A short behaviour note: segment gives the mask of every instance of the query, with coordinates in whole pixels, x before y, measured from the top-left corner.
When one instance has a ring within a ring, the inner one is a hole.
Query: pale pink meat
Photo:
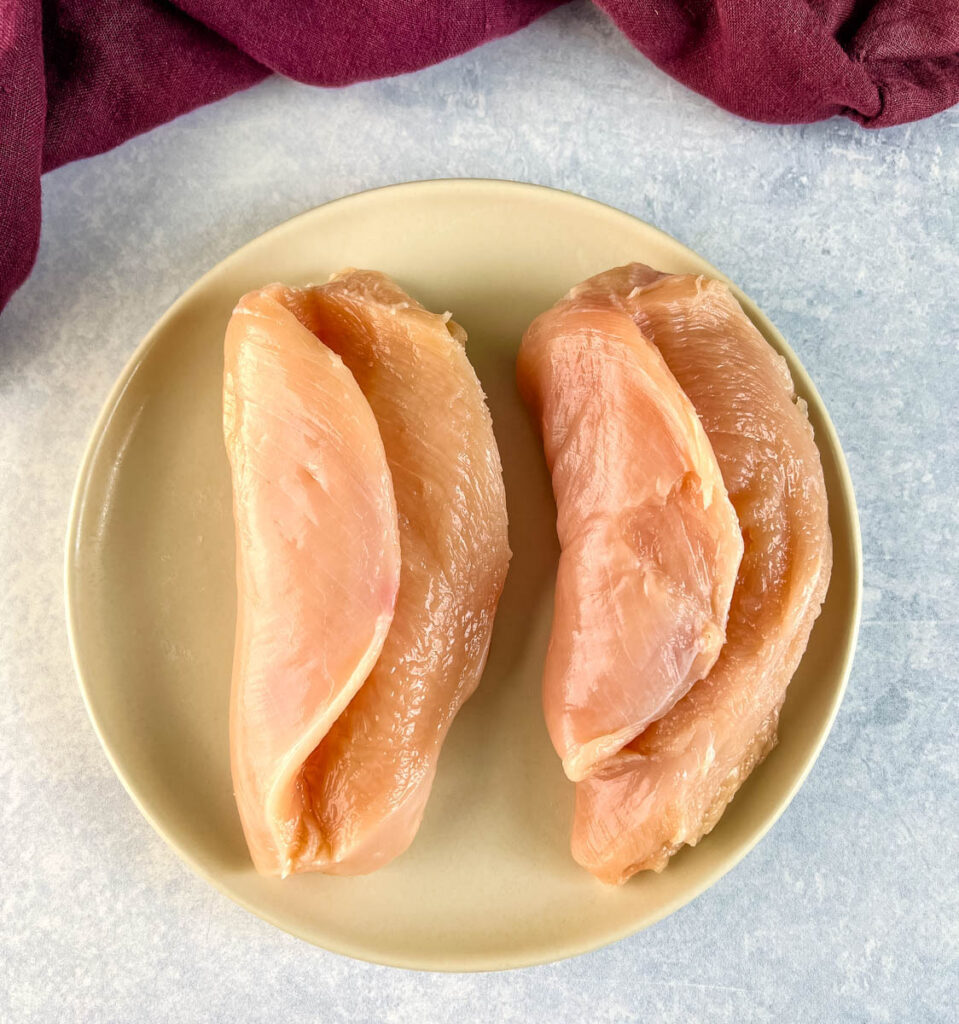
[[[371,409],[385,455],[396,504],[392,528],[397,531],[401,558],[394,613],[382,649],[362,685],[321,735],[316,734],[299,776],[300,813],[295,834],[295,869],[354,875],[378,869],[406,849],[416,834],[430,792],[440,750],[453,717],[477,686],[486,661],[495,611],[509,562],[505,498],[500,461],[483,392],[464,350],[465,334],[449,317],[430,313],[383,274],[350,270],[322,286],[296,289],[273,285],[265,293],[294,313],[304,330],[343,360]],[[356,508],[358,535],[373,547],[378,521],[362,506]],[[336,647],[340,636],[315,632],[301,640],[304,648]],[[272,681],[280,691],[288,682],[280,673]]]
[[[466,334],[450,317],[429,312],[384,274],[351,270],[318,287],[284,292],[307,325],[344,359],[370,404],[382,437],[396,495],[402,563],[395,614],[383,650],[367,681],[319,745],[306,766],[316,828],[308,837],[312,848],[325,849],[325,871],[350,874],[374,870],[406,849],[419,827],[447,731],[458,710],[478,685],[488,654],[497,603],[504,584],[510,556],[502,468],[483,391],[465,351]]]
[[[742,551],[742,538],[712,448],[693,407],[658,352],[626,312],[602,295],[580,286],[532,323],[522,342],[517,368],[520,390],[540,425],[557,505],[557,529],[562,551],[557,573],[552,631],[544,670],[543,701],[548,730],[569,779],[582,780],[665,713],[713,666],[724,640],[727,612]]]
[[[639,264],[607,272],[588,283],[592,294],[606,294],[613,305],[629,314],[642,332],[652,340],[695,407],[713,447],[745,539],[745,549],[729,613],[725,644],[714,669],[665,715],[577,787],[572,844],[574,858],[605,882],[619,883],[642,869],[660,870],[681,846],[696,843],[714,826],[744,780],[776,743],[778,718],[787,687],[801,659],[828,586],[833,561],[826,493],[820,458],[802,400],[797,398],[785,361],[767,344],[723,283],[701,277],[660,275]]]
[[[252,859],[260,873],[284,875],[316,866],[312,857],[303,855],[302,831],[313,814],[305,767],[314,750],[369,675],[388,635],[400,582],[400,543],[392,481],[375,417],[353,377],[340,358],[320,342],[275,295],[264,291],[249,293],[238,303],[225,333],[224,434],[233,474],[238,600],[230,722],[231,756],[236,801]]]

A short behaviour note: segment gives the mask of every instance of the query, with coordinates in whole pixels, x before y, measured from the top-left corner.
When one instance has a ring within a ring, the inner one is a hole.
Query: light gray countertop
[[[256,1020],[345,1022],[524,1021],[955,1021],[959,974],[959,520],[959,108],[918,124],[870,134],[844,119],[808,127],[763,126],[738,120],[669,80],[635,52],[602,16],[577,3],[506,39],[416,75],[325,92],[275,79],[44,179],[44,233],[37,267],[0,322],[0,1021]],[[850,463],[861,514],[865,561],[864,616],[855,667],[836,725],[810,777],[781,820],[746,860],[696,901],[645,933],[570,962],[498,975],[423,975],[356,963],[302,944],[246,913],[188,871],[140,815],[113,774],[86,717],[70,663],[61,594],[63,536],[76,468],[98,409],[134,346],[174,298],[212,264],[268,227],[330,198],[401,180],[454,176],[506,177],[554,185],[612,203],[668,231],[716,264],[760,304],[799,353],[830,409]]]

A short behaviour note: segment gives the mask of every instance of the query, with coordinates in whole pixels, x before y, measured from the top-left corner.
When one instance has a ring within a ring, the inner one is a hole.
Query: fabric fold
[[[190,110],[245,88],[274,72],[314,85],[332,87],[419,70],[519,29],[561,4],[561,0],[356,0],[278,0],[247,3],[227,0],[5,0],[0,17],[0,309],[26,277],[35,257],[40,231],[40,174],[76,159],[93,156]],[[673,78],[737,115],[769,123],[803,123],[844,115],[867,127],[881,128],[926,117],[959,102],[959,6],[930,0],[784,0],[772,5],[756,0],[709,0],[694,5],[677,0],[595,0],[640,52]]]

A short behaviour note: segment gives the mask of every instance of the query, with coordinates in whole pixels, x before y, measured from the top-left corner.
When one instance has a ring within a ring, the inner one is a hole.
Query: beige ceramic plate
[[[617,891],[602,887],[572,861],[568,848],[573,792],[548,741],[540,710],[539,683],[551,613],[551,589],[557,554],[551,493],[540,447],[514,388],[514,358],[524,327],[572,284],[611,266],[639,259],[663,270],[718,274],[707,262],[651,226],[588,199],[544,188],[510,182],[455,180],[405,184],[352,196],[303,214],[258,238],[215,267],[180,298],[141,343],[106,403],[81,468],[68,533],[66,580],[69,627],[77,670],[92,720],[120,778],[151,824],[192,867],[236,901],[279,927],[330,950],[382,963],[442,971],[511,968],[574,955],[635,932],[691,900],[742,858],[784,810],[816,758],[841,700],[855,642],[860,598],[860,544],[852,488],[836,435],[811,380],[770,322],[738,292],[744,307],[768,340],[785,355],[808,407],[823,459],[836,554],[831,589],[783,712],[780,745],[744,787],[716,829],[696,848],[681,852],[662,875],[644,874]],[[469,332],[469,352],[488,395],[506,476],[513,558],[483,682],[450,731],[421,831],[409,852],[370,877],[263,879],[251,868],[232,797],[228,751],[228,711],[235,598],[229,473],[221,436],[221,369],[223,328],[239,295],[266,282],[309,283],[350,265],[385,270],[433,310],[451,310]]]

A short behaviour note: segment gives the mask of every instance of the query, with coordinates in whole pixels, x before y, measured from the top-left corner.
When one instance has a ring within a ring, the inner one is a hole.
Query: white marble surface
[[[870,135],[845,120],[800,128],[760,126],[737,120],[675,84],[637,55],[600,15],[577,3],[511,38],[416,75],[324,93],[276,79],[44,180],[44,235],[36,270],[0,320],[0,1021],[260,1020],[345,1022],[496,1021],[955,1021],[959,974],[959,671],[959,522],[959,305],[959,108],[917,125]],[[799,352],[833,413],[857,487],[864,536],[866,596],[859,651],[845,703],[820,760],[787,813],[753,854],[701,898],[646,933],[570,962],[500,975],[421,975],[356,963],[310,948],[243,912],[188,871],[140,816],[110,769],[86,718],[69,660],[61,607],[62,541],[75,470],[98,407],[134,345],[170,302],[211,264],[266,228],[324,200],[381,184],[437,176],[503,176],[559,186],[615,204],[666,229],[723,269],[757,300]]]

